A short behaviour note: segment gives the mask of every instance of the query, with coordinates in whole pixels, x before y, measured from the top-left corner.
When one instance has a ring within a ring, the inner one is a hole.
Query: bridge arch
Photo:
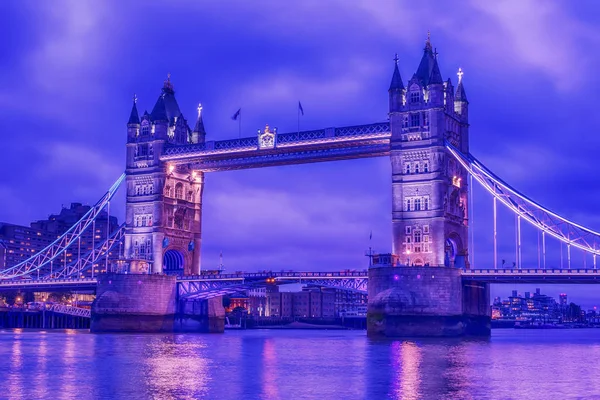
[[[175,275],[179,276],[184,275],[185,270],[188,263],[186,263],[187,253],[179,249],[174,248],[170,248],[165,251],[163,257],[163,272],[167,275]]]
[[[455,232],[451,232],[447,237],[445,241],[444,252],[444,266],[455,266],[463,268],[466,261],[466,250],[463,244],[463,242],[459,234]]]

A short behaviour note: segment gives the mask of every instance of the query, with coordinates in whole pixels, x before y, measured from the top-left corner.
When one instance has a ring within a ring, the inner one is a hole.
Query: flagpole
[[[299,134],[300,118],[300,103],[298,103],[297,110],[297,131]]]

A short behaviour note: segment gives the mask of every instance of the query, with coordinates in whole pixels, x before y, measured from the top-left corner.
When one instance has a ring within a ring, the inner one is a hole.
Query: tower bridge
[[[151,112],[139,113],[135,97],[127,124],[126,171],[84,217],[56,241],[26,261],[0,272],[0,291],[29,288],[85,288],[97,291],[96,312],[99,327],[114,329],[135,329],[129,321],[138,318],[147,329],[164,329],[163,315],[204,313],[208,330],[219,330],[217,304],[211,300],[242,287],[299,282],[369,292],[369,334],[440,336],[469,334],[489,334],[489,284],[513,282],[542,283],[596,283],[599,233],[569,220],[541,206],[505,182],[470,153],[469,105],[460,68],[456,88],[450,78],[443,80],[437,56],[428,37],[417,70],[408,81],[402,79],[396,56],[388,93],[388,121],[352,126],[282,133],[267,125],[253,136],[227,140],[208,140],[200,105],[193,129],[180,110],[170,76],[165,82]],[[202,206],[206,173],[222,171],[362,158],[389,157],[391,165],[392,203],[392,246],[390,254],[375,255],[369,270],[354,273],[278,272],[202,275],[201,262],[202,232]],[[126,224],[71,264],[60,263],[62,253],[75,246],[83,231],[93,225],[101,211],[107,208],[122,182],[126,192]],[[473,184],[478,183],[493,198],[493,259],[474,261]],[[516,221],[516,262],[511,270],[498,266],[497,209],[499,204],[510,210]],[[537,267],[524,264],[521,255],[521,225],[523,220],[541,234],[540,256]],[[548,238],[567,249],[567,267],[555,268],[547,259]],[[583,252],[585,265],[572,265],[571,251]],[[118,250],[120,261],[109,267],[107,253]],[[109,275],[96,273],[102,260]]]

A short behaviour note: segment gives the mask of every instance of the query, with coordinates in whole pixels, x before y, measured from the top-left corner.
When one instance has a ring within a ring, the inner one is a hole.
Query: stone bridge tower
[[[172,83],[168,77],[151,113],[145,112],[140,119],[135,98],[127,126],[126,184],[127,188],[125,242],[125,262],[130,273],[163,273],[175,275],[198,274],[200,267],[202,195],[204,183],[204,173],[194,171],[186,166],[175,166],[162,163],[159,158],[167,146],[191,143],[203,143],[206,135],[202,118],[201,107],[198,107],[198,119],[192,131],[179,108]]]
[[[395,262],[403,265],[428,266],[449,266],[468,267],[468,183],[466,173],[444,147],[444,141],[448,140],[463,152],[468,154],[468,105],[460,71],[456,92],[450,80],[444,81],[439,70],[437,55],[428,38],[422,58],[416,72],[405,87],[400,75],[397,56],[389,92],[389,113],[392,136],[391,137],[393,250]]]
[[[484,283],[462,283],[461,268],[468,268],[468,189],[466,172],[445,148],[446,140],[464,153],[468,153],[468,104],[460,69],[456,91],[450,80],[443,81],[438,64],[437,53],[433,49],[428,38],[417,70],[405,87],[400,75],[397,56],[389,92],[389,111],[391,131],[392,200],[393,256],[381,255],[369,269],[367,331],[370,336],[435,336],[490,335],[489,286]]]

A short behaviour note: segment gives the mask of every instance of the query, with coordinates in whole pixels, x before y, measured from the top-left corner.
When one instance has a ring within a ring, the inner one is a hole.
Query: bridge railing
[[[54,304],[50,309],[50,311],[63,314],[87,318],[91,318],[91,310],[72,306],[68,306],[60,304]]]

